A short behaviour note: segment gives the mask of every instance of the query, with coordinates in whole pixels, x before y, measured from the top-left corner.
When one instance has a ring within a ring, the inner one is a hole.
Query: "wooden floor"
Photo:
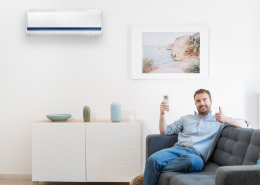
[[[96,183],[92,182],[85,183],[83,182],[39,182],[39,185],[128,185],[131,183],[115,183],[111,182],[107,183],[95,182]],[[0,185],[33,185],[33,182],[31,181],[9,181],[1,180],[0,183]]]

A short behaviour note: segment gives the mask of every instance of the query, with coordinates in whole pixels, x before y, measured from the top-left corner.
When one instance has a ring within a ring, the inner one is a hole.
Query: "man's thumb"
[[[222,113],[221,107],[219,107],[219,112]]]

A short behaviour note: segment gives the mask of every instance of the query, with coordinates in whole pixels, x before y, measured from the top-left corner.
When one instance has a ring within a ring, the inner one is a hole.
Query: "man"
[[[182,117],[177,121],[169,125],[166,124],[164,115],[165,111],[169,111],[169,107],[166,102],[161,102],[160,109],[159,129],[161,135],[167,135],[178,134],[178,142],[173,147],[164,149],[154,153],[147,160],[144,173],[132,179],[130,185],[157,185],[161,173],[170,172],[185,172],[202,171],[214,148],[220,136],[222,129],[226,126],[231,126],[245,128],[250,127],[250,123],[241,119],[233,119],[225,116],[220,107],[219,108],[219,112],[214,115],[211,115],[211,107],[212,101],[210,92],[204,89],[200,89],[195,92],[194,97],[196,107],[199,112],[192,115],[187,115]]]

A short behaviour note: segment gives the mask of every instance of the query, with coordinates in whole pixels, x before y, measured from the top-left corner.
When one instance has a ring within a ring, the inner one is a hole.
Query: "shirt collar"
[[[201,119],[198,113],[196,112],[198,111],[194,111],[196,117],[200,119]],[[207,117],[210,116],[212,111],[211,110],[205,118],[202,119],[208,118]]]

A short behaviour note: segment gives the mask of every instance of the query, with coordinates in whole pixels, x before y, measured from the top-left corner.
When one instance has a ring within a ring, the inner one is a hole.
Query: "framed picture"
[[[136,27],[132,28],[131,65],[131,70],[132,79],[207,79],[209,76],[208,68],[209,64],[208,59],[208,26],[194,26],[178,27],[170,26],[168,27]]]

